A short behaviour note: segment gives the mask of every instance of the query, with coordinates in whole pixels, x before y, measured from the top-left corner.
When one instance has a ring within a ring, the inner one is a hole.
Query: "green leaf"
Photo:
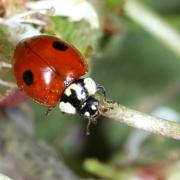
[[[16,87],[15,82],[14,84],[14,79],[11,66],[11,60],[13,52],[14,47],[10,41],[8,39],[8,33],[7,29],[3,26],[1,24],[0,31],[0,99],[3,98],[3,97],[7,91]]]
[[[54,22],[54,28],[51,33],[52,33],[58,36],[58,35],[64,39],[71,43],[79,49],[83,55],[86,55],[88,49],[90,48],[95,49],[97,44],[97,41],[100,36],[100,30],[98,29],[91,29],[90,25],[86,22],[84,21],[76,22],[72,22],[67,19],[68,18],[64,18],[57,16],[56,17],[52,17],[52,21]]]

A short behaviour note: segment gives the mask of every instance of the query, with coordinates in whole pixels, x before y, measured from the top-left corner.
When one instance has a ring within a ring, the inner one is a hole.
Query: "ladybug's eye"
[[[31,70],[27,70],[25,71],[24,71],[23,75],[23,79],[26,85],[28,85],[28,86],[32,84],[34,79],[34,76]]]
[[[60,41],[56,41],[54,42],[53,43],[53,48],[57,49],[55,50],[66,51],[64,50],[68,49],[68,47],[64,42]]]

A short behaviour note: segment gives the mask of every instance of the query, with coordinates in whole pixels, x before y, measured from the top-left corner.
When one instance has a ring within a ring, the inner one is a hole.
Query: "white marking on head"
[[[94,95],[96,93],[97,89],[96,84],[94,80],[90,78],[85,78],[84,81],[84,85],[89,94],[90,95]]]
[[[90,113],[86,111],[84,114],[85,117],[90,117]]]
[[[67,87],[64,93],[65,95],[70,96],[71,94],[71,88],[69,87]]]
[[[59,107],[60,111],[70,114],[75,114],[76,113],[76,109],[68,102],[64,103],[66,102],[60,102]]]
[[[86,97],[86,93],[84,91],[82,86],[75,83],[72,84],[66,89],[64,93],[68,96],[70,96],[72,94],[71,91],[72,90],[74,90],[75,91],[77,95],[77,99],[80,100],[87,98]]]
[[[97,109],[95,105],[91,105],[91,109],[94,110],[96,110]]]

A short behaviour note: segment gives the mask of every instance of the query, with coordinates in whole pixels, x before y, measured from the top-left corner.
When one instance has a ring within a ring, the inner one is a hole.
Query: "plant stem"
[[[132,127],[138,128],[152,133],[157,134],[176,139],[180,139],[180,123],[178,123],[155,117],[136,111],[121,105],[117,103],[111,102],[110,102],[103,100],[101,103],[100,108],[101,114],[106,117],[112,119],[113,119],[119,122],[124,123]]]
[[[180,57],[180,34],[153,11],[144,5],[144,4],[137,0],[126,0],[124,8],[127,16],[133,20],[158,39],[160,40],[168,47],[172,50],[174,51],[174,53]]]
[[[17,88],[17,85],[16,84],[12,82],[8,82],[1,79],[0,80],[0,86],[3,86],[11,88]]]

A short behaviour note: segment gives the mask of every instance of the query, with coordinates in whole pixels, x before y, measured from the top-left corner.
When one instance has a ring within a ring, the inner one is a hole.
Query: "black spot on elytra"
[[[31,86],[29,85],[33,84],[34,78],[34,76],[31,70],[27,70],[25,71],[24,71],[23,75],[23,79],[26,85]]]
[[[68,47],[63,41],[54,41],[52,46],[54,46],[52,47],[56,49],[57,50],[64,51],[69,48]]]

